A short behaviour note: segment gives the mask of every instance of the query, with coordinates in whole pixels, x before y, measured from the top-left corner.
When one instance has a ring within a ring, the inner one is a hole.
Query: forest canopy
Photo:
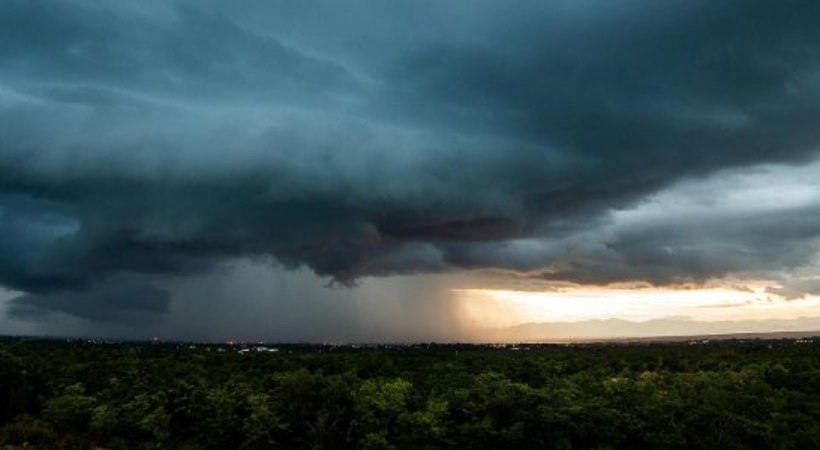
[[[0,441],[5,447],[146,449],[153,448],[207,449],[328,448],[335,449],[582,448],[820,448],[820,345],[809,339],[658,344],[532,345],[513,346],[427,345],[370,347],[289,345],[274,346],[36,341],[7,340],[0,343]]]

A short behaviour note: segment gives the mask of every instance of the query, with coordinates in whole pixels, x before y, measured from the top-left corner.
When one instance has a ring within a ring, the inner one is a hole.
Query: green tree
[[[412,384],[403,379],[387,380],[366,380],[357,391],[354,401],[354,421],[352,425],[352,430],[355,436],[358,436],[363,446],[370,448],[394,448],[390,437],[400,435],[400,419],[408,413],[407,406],[409,394],[412,388]]]

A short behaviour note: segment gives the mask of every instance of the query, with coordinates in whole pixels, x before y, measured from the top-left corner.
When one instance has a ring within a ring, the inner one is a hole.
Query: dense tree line
[[[667,344],[492,347],[459,345],[428,345],[360,348],[324,346],[280,346],[277,352],[239,351],[239,346],[154,344],[105,344],[82,342],[40,342],[7,340],[0,343],[0,442],[4,447],[146,449],[156,448],[203,449],[310,449],[601,448],[820,448],[820,344],[790,340],[711,343],[707,345]]]

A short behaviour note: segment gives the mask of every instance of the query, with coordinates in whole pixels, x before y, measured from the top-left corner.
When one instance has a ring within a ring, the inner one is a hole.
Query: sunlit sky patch
[[[581,287],[567,290],[541,292],[477,289],[464,289],[454,290],[467,320],[473,321],[477,327],[508,327],[526,323],[573,322],[588,320],[618,319],[640,321],[673,317],[684,317],[699,321],[733,321],[771,319],[793,319],[803,317],[820,317],[820,297],[815,296],[787,301],[766,292],[765,288],[738,290],[730,288],[698,288],[681,290],[660,288],[616,289],[610,288]]]

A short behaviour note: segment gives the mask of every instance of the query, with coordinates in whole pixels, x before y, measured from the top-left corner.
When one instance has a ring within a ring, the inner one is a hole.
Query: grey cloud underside
[[[8,312],[9,317],[38,320],[51,311],[56,311],[95,321],[143,325],[153,320],[157,314],[167,312],[171,297],[168,293],[132,277],[115,276],[96,284],[93,289],[86,291],[65,291],[46,294],[25,294],[14,299]]]
[[[730,217],[698,223],[697,233],[667,222],[621,231],[609,215],[681,180],[764,163],[802,164],[815,158],[820,131],[820,4],[808,1],[685,2],[647,5],[643,2],[457,3],[399,2],[393,13],[378,2],[356,5],[251,2],[235,8],[211,2],[8,2],[0,15],[0,284],[27,293],[17,304],[79,313],[61,305],[84,292],[97,299],[119,299],[105,284],[121,276],[207,273],[226,258],[269,255],[288,267],[306,266],[343,284],[363,276],[473,268],[509,269],[578,282],[641,280],[658,283],[705,279],[738,272],[782,271],[812,263],[814,247],[805,244],[820,235],[816,209],[804,208],[787,217],[757,214],[749,227]]]

